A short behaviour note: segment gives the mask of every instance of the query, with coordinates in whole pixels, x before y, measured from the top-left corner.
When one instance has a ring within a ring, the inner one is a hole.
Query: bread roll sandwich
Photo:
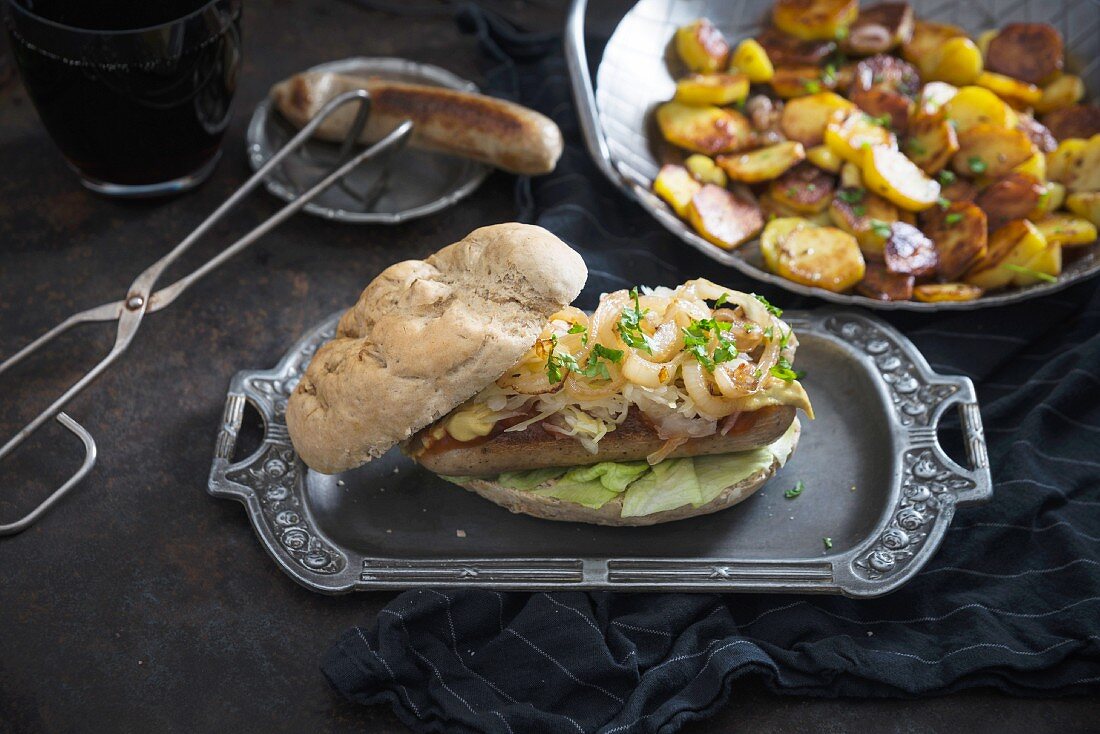
[[[549,519],[616,525],[646,525],[717,511],[745,499],[775,473],[796,448],[800,430],[796,409],[812,417],[812,407],[792,365],[799,341],[778,310],[760,298],[699,279],[674,288],[630,289],[603,295],[592,314],[569,305],[582,290],[588,273],[579,255],[544,229],[519,223],[481,228],[423,261],[398,262],[377,277],[340,321],[335,339],[317,352],[290,398],[285,418],[298,455],[315,471],[335,474],[361,465],[397,446],[425,468],[512,511]]]

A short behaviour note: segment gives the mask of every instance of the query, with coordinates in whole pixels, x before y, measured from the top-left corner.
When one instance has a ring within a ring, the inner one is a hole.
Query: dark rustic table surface
[[[331,599],[304,590],[280,572],[259,545],[239,504],[209,498],[205,486],[227,383],[239,368],[270,366],[305,328],[353,299],[374,275],[394,260],[424,255],[480,226],[513,217],[511,178],[494,173],[474,196],[446,212],[397,227],[342,226],[301,214],[198,284],[168,310],[149,316],[126,357],[69,408],[99,439],[100,461],[85,482],[31,530],[0,543],[0,732],[199,731],[405,732],[389,709],[353,706],[331,693],[318,668],[319,656],[345,627],[370,623],[393,594],[363,593]],[[8,354],[71,312],[117,298],[135,275],[174,244],[248,176],[243,139],[248,114],[273,82],[312,64],[352,55],[402,56],[439,65],[476,81],[481,70],[477,50],[446,18],[407,20],[335,0],[249,0],[245,12],[245,60],[223,160],[210,181],[193,193],[167,201],[132,203],[104,200],[82,189],[56,153],[17,78],[0,85],[0,354]],[[815,700],[772,696],[754,684],[738,684],[728,707],[711,721],[687,726],[684,732],[889,731],[1084,731],[1098,726],[1095,703],[1083,700],[1018,700],[983,691],[921,701]],[[84,327],[9,376],[0,395],[0,435],[4,438],[108,349],[114,333],[103,325]],[[34,505],[79,462],[76,440],[55,425],[0,469],[0,519],[9,520]],[[278,202],[261,192],[195,249],[181,266],[206,259],[234,235],[275,211]],[[489,2],[490,6],[533,27],[561,26],[565,2]]]

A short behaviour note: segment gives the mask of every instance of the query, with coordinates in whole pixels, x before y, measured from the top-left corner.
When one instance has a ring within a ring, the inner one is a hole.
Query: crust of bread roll
[[[528,515],[549,520],[586,523],[613,526],[644,526],[668,522],[713,513],[730,507],[746,499],[765,484],[781,466],[779,460],[774,460],[770,466],[733,485],[725,488],[715,499],[697,508],[690,505],[639,517],[621,517],[623,500],[621,496],[596,509],[536,494],[532,492],[505,487],[489,479],[465,479],[457,483],[464,488],[514,513]],[[791,453],[796,449],[800,434],[800,424],[796,421]]]
[[[286,421],[294,448],[309,467],[323,473],[336,473],[364,464],[463,403],[514,365],[535,342],[549,317],[578,296],[588,276],[581,256],[548,231],[536,226],[512,223],[484,227],[422,261],[405,261],[389,267],[365,288],[356,305],[341,317],[335,338],[317,351],[288,401]]]
[[[590,453],[577,441],[545,431],[537,423],[523,431],[498,433],[488,440],[438,451],[420,451],[419,436],[413,437],[401,447],[424,467],[438,474],[453,476],[494,476],[503,472],[528,470],[552,467],[589,465],[607,461],[642,461],[666,442],[632,410],[626,421],[601,439],[597,454]],[[725,435],[718,433],[705,437],[691,439],[670,454],[671,458],[732,453],[766,446],[781,437],[795,419],[796,408],[789,406],[769,406],[740,416],[733,429]]]
[[[411,119],[415,125],[409,144],[414,147],[470,158],[517,174],[534,175],[549,173],[554,169],[562,151],[562,135],[556,124],[544,115],[517,104],[479,94],[423,85],[403,83],[325,72],[304,72],[277,84],[270,91],[277,109],[295,125],[301,128],[330,100],[344,92],[366,88],[371,94],[371,110],[361,142],[378,141],[406,119]],[[343,141],[354,119],[357,106],[349,104],[333,113],[317,130],[316,136],[324,140]]]

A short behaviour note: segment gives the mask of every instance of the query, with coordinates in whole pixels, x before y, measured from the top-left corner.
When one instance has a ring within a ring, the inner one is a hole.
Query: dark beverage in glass
[[[185,190],[202,181],[216,165],[221,139],[227,126],[241,58],[241,0],[0,0],[13,54],[27,90],[43,122],[62,153],[87,187],[102,193],[121,196],[148,196]]]

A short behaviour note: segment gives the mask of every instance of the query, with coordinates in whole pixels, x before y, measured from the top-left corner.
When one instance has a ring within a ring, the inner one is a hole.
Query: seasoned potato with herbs
[[[930,115],[940,112],[946,103],[952,99],[959,91],[956,86],[943,82],[929,82],[922,87],[916,101],[916,111]]]
[[[829,206],[829,213],[834,225],[855,236],[862,252],[868,258],[881,260],[886,240],[891,234],[891,225],[899,220],[900,214],[896,205],[862,188],[848,186],[837,191]]]
[[[826,125],[838,115],[854,111],[857,107],[852,102],[832,92],[818,92],[820,93],[798,97],[790,100],[785,104],[780,121],[780,128],[785,136],[791,140],[798,141],[808,148],[823,144]]]
[[[1093,105],[1071,105],[1051,112],[1043,116],[1043,122],[1057,140],[1064,140],[1072,138],[1088,138],[1100,133],[1100,107]]]
[[[1022,130],[989,124],[982,124],[973,127],[959,134],[959,149],[952,158],[952,168],[958,174],[968,176],[985,176],[991,178],[998,178],[1007,174],[1016,166],[1022,163],[1034,154],[1035,149],[1027,135]]]
[[[1066,204],[1066,190],[1064,185],[1060,183],[1047,180],[1044,184],[1044,192],[1040,195],[1040,199],[1035,209],[1027,218],[1033,221],[1061,208]]]
[[[936,284],[925,284],[917,286],[913,289],[913,296],[915,300],[928,303],[947,302],[960,302],[976,300],[983,294],[982,288],[964,283],[938,283]]]
[[[896,139],[892,132],[878,124],[863,112],[856,110],[839,119],[832,120],[826,126],[824,140],[826,145],[841,157],[862,167],[865,150],[872,147],[896,147]]]
[[[1065,247],[1075,247],[1089,244],[1097,240],[1097,226],[1089,220],[1082,217],[1058,213],[1046,216],[1032,223],[1044,236],[1048,245],[1055,244]]]
[[[722,187],[727,185],[728,179],[725,173],[716,163],[713,159],[701,154],[693,154],[684,160],[684,166],[693,177],[702,184],[710,183]]]
[[[902,153],[895,149],[884,146],[873,146],[864,151],[862,171],[865,184],[868,189],[907,210],[918,212],[933,206],[939,198],[941,185],[928,176]]]
[[[906,2],[884,2],[873,6],[862,8],[857,19],[850,27],[846,36],[841,42],[841,47],[846,53],[864,56],[888,52],[907,42],[912,38],[915,20],[912,9]]]
[[[981,190],[973,202],[986,213],[989,230],[996,230],[1011,220],[1027,218],[1039,203],[1045,189],[1040,180],[1030,174],[1013,171],[998,179]]]
[[[844,162],[839,156],[826,145],[818,145],[806,150],[806,156],[808,161],[819,168],[832,173],[839,173]]]
[[[733,110],[711,106],[690,106],[674,101],[663,104],[657,108],[656,115],[658,125],[665,139],[672,144],[694,152],[710,155],[738,151],[751,146],[754,140],[752,127],[743,115]]]
[[[766,266],[771,272],[778,272],[780,246],[786,238],[798,230],[816,226],[805,218],[794,216],[786,216],[773,219],[766,224],[760,238],[760,250]]]
[[[719,156],[715,161],[723,169],[729,178],[747,183],[757,183],[777,178],[793,166],[805,159],[805,151],[802,143],[787,141],[740,154]]]
[[[1063,183],[1070,194],[1086,191],[1100,191],[1100,134],[1093,136],[1087,140],[1071,139],[1062,142],[1054,153],[1047,155],[1047,174],[1050,179]]]
[[[834,177],[810,164],[804,163],[796,166],[775,180],[769,188],[769,194],[779,204],[802,215],[811,215],[825,211],[831,201],[835,188]]]
[[[848,291],[864,277],[865,263],[855,238],[847,232],[833,227],[810,227],[795,230],[779,242],[776,272],[787,279],[806,285],[820,287],[837,293]]]
[[[1035,85],[1041,85],[1053,80],[1062,69],[1064,62],[1063,40],[1057,30],[1045,23],[1010,23],[1002,28],[990,41],[985,62],[989,70]]]
[[[944,168],[959,149],[958,138],[954,127],[942,109],[934,112],[919,111],[910,118],[907,130],[908,134],[903,149],[907,156],[927,174],[935,174]]]
[[[946,208],[934,207],[921,216],[922,229],[932,240],[936,248],[939,276],[947,280],[954,280],[960,277],[976,262],[987,253],[987,217],[982,210],[970,202],[961,201],[953,203]]]
[[[737,70],[746,75],[752,83],[762,83],[769,82],[774,76],[774,65],[765,48],[754,39],[745,39],[739,43],[731,59],[731,70]]]
[[[747,75],[740,73],[730,74],[694,74],[680,80],[676,85],[675,101],[690,105],[726,105],[736,103],[746,98],[749,88],[749,80]]]
[[[1065,183],[1067,178],[1071,175],[1073,167],[1080,161],[1087,146],[1087,140],[1076,138],[1069,138],[1061,141],[1055,151],[1047,154],[1047,162],[1046,167],[1048,180]]]
[[[975,86],[967,86],[962,88],[943,105],[948,118],[953,121],[959,135],[978,125],[984,124],[1005,127],[1015,127],[1018,115],[1003,101],[992,92],[984,88]]]
[[[944,44],[955,38],[966,38],[965,31],[956,25],[919,20],[915,20],[910,40],[902,45],[902,57],[918,68],[923,79],[930,80],[932,71],[938,62],[940,51]]]
[[[763,226],[763,218],[759,206],[748,196],[743,196],[713,184],[706,184],[692,198],[688,206],[687,215],[688,220],[700,235],[712,243],[724,249],[734,249],[760,232]]]
[[[890,272],[882,262],[867,262],[864,277],[856,286],[856,291],[860,294],[877,300],[890,301],[907,300],[913,297],[915,278],[911,275],[907,275]]]
[[[1088,220],[1098,227],[1100,227],[1100,192],[1078,192],[1070,195],[1066,197],[1065,203],[1068,210]]]
[[[1080,77],[1068,73],[1055,79],[1042,88],[1041,98],[1034,104],[1035,113],[1044,114],[1076,103],[1085,96],[1085,86]]]
[[[986,88],[1003,98],[1009,98],[1023,103],[1029,106],[1035,105],[1042,97],[1042,90],[1037,86],[995,72],[985,71],[979,74],[974,82],[978,86]]]
[[[702,73],[715,73],[726,69],[729,56],[729,46],[722,33],[706,18],[701,18],[678,29],[675,35],[675,47],[680,58],[691,71]]]
[[[837,76],[825,74],[820,67],[809,65],[777,67],[770,82],[773,91],[781,98],[788,99],[811,94],[816,94],[824,90],[831,90],[838,86]]]
[[[1048,243],[1045,249],[1031,258],[1024,267],[1005,266],[1013,272],[1012,285],[1023,287],[1044,281],[1049,282],[1055,281],[1062,271],[1062,247],[1057,244]]]
[[[756,40],[763,49],[774,66],[779,67],[802,66],[816,66],[825,62],[836,51],[836,43],[832,40],[805,40],[779,31],[773,28],[768,28],[756,36]]]
[[[685,167],[672,164],[665,164],[660,170],[653,184],[654,191],[681,217],[686,217],[689,204],[693,196],[701,190],[702,184],[695,180]]]
[[[930,276],[936,272],[938,261],[937,251],[932,240],[916,227],[904,222],[896,222],[891,225],[890,235],[886,240],[883,252],[883,259],[887,269],[891,273],[921,277]]]
[[[943,169],[937,175],[937,179],[941,184],[941,197],[951,202],[964,201],[972,202],[976,197],[979,191],[977,186],[970,180],[956,176],[951,170]]]
[[[980,258],[965,275],[965,282],[975,285],[986,291],[991,291],[1006,287],[1011,284],[1018,270],[1027,267],[1029,262],[1037,255],[1045,251],[1047,244],[1041,233],[1029,221],[1021,219],[1012,221],[996,230],[990,235],[986,254]]]
[[[858,18],[859,8],[859,0],[778,0],[773,7],[772,19],[776,28],[795,37],[808,40],[832,40],[838,38]]]

